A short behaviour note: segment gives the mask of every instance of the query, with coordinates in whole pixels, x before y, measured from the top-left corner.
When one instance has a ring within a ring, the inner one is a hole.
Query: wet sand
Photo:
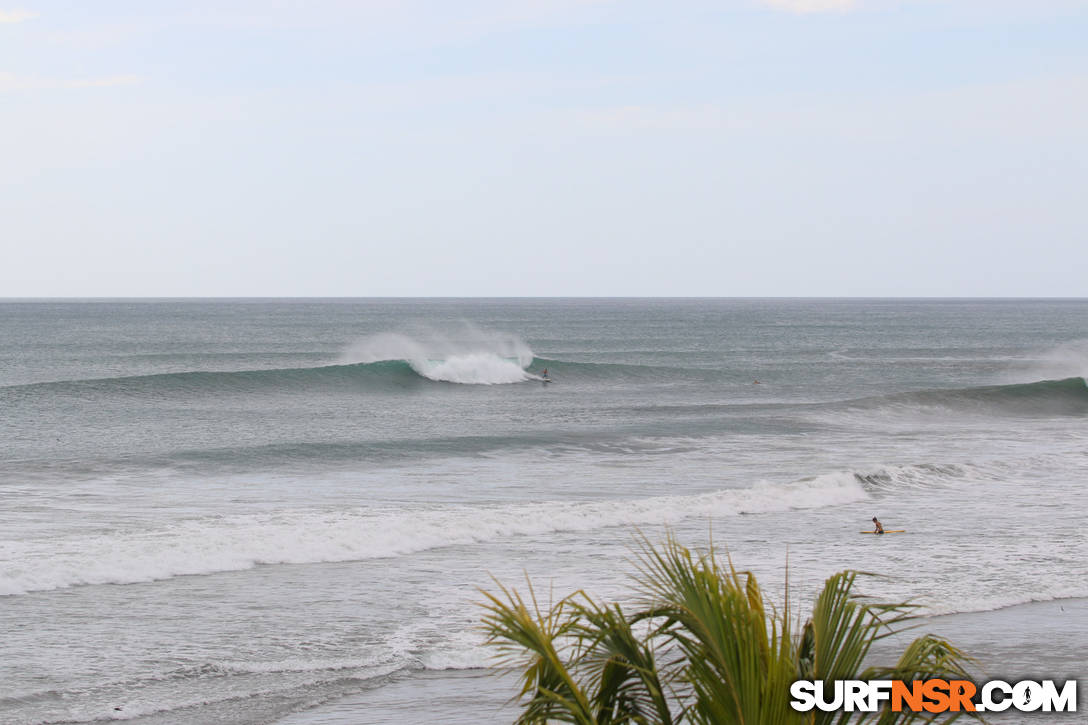
[[[1083,722],[1088,705],[1085,695],[1088,671],[1088,599],[1066,599],[1019,605],[993,611],[940,616],[923,619],[909,638],[928,631],[946,637],[977,659],[980,671],[986,678],[1007,680],[1032,679],[1079,679],[1078,714],[1031,715],[1016,713],[987,716],[992,723],[1021,722],[1027,717],[1036,722]],[[375,689],[354,695],[277,721],[277,725],[383,725],[389,723],[429,723],[455,725],[512,723],[518,708],[509,701],[518,689],[512,677],[487,670],[451,670],[424,672],[393,681]],[[877,652],[896,647],[893,641],[887,641]]]

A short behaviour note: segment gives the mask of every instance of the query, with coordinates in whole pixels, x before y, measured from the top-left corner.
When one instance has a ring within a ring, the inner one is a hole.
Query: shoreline
[[[1078,703],[1085,703],[1088,669],[1083,653],[1088,650],[1088,597],[1024,603],[987,611],[926,616],[919,619],[917,628],[879,643],[873,648],[876,656],[902,648],[902,640],[930,633],[944,636],[978,661],[977,670],[984,679],[1078,679]],[[519,707],[512,699],[518,690],[514,676],[491,669],[467,669],[463,670],[429,670],[406,676],[377,688],[329,702],[274,721],[274,725],[376,725],[392,722],[440,722],[447,725],[494,724],[511,723],[516,719]],[[1026,715],[1014,712],[987,716],[990,723],[1015,722]]]

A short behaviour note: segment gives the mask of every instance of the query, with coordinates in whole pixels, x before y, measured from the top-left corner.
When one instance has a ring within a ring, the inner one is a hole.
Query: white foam
[[[521,382],[534,377],[524,372],[535,356],[529,346],[517,336],[502,332],[483,330],[466,323],[454,329],[439,331],[423,327],[412,334],[384,333],[370,336],[354,343],[339,357],[342,364],[371,363],[385,361],[405,361],[421,376],[438,381],[466,384],[501,384]]]
[[[662,496],[629,501],[557,502],[485,506],[451,505],[422,508],[357,509],[333,512],[296,511],[277,515],[256,515],[192,519],[159,529],[119,532],[113,534],[26,541],[0,541],[0,596],[83,585],[146,582],[179,576],[243,570],[263,564],[296,564],[360,560],[398,556],[440,547],[488,542],[512,536],[530,536],[562,531],[587,531],[616,526],[666,524],[695,517],[714,517],[830,506],[864,499],[867,495],[853,474],[841,473],[788,484],[760,484],[748,489],[730,489],[692,496]]]
[[[392,673],[403,667],[403,657],[384,661],[377,659],[344,658],[338,659],[314,659],[294,658],[266,661],[250,661],[232,660],[210,663],[206,668],[217,674],[258,674],[281,673],[312,673],[366,670],[366,677],[375,677]]]
[[[411,362],[412,367],[420,374],[432,380],[466,384],[500,384],[520,382],[530,379],[519,363],[509,359],[500,358],[491,353],[474,353],[462,355],[453,355],[441,361],[427,361],[423,363]]]
[[[473,628],[450,632],[442,646],[420,654],[420,663],[425,669],[435,671],[477,669],[489,667],[495,665],[495,652],[487,646],[482,629],[473,626]]]

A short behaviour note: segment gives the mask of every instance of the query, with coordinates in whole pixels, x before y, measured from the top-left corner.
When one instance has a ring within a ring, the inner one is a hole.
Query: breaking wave
[[[862,500],[868,496],[860,481],[849,474],[832,474],[785,484],[762,483],[747,489],[728,489],[691,496],[664,496],[624,502],[602,501],[580,503],[556,502],[486,506],[455,505],[424,509],[395,508],[227,517],[189,520],[160,529],[34,541],[0,541],[0,596],[94,584],[150,582],[179,576],[243,570],[264,564],[299,564],[389,558],[442,547],[482,543],[513,536],[529,536],[571,531],[592,531],[607,527],[666,524],[684,519],[816,508]]]
[[[0,387],[0,394],[8,396],[32,395],[36,393],[165,395],[178,394],[190,395],[232,393],[295,392],[315,388],[404,388],[429,381],[436,382],[483,385],[514,383],[540,378],[526,370],[534,361],[532,348],[515,336],[485,332],[467,326],[465,331],[453,337],[436,334],[420,337],[389,333],[372,336],[359,341],[346,350],[335,364],[301,367],[226,371],[187,371],[118,377],[52,381]]]
[[[368,337],[355,343],[341,355],[340,362],[345,364],[370,363],[389,361],[404,361],[421,377],[437,381],[467,384],[501,384],[521,382],[531,378],[525,370],[533,361],[533,352],[525,342],[513,335],[482,330],[465,324],[452,334],[427,330],[414,336],[397,333],[384,333]]]

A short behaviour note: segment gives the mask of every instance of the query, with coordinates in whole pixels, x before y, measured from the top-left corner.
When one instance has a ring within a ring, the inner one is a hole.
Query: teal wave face
[[[0,393],[76,393],[80,392],[150,394],[180,392],[188,394],[230,392],[252,392],[342,387],[353,388],[365,387],[406,388],[434,382],[458,382],[428,376],[428,372],[450,362],[442,359],[428,359],[421,362],[425,368],[421,373],[413,363],[403,360],[386,360],[377,362],[231,371],[189,371],[146,375],[64,380],[0,387]],[[625,364],[569,362],[545,358],[534,358],[528,369],[537,372],[548,369],[553,379],[565,378],[582,381],[680,380],[711,383],[722,380],[721,371]],[[493,362],[520,370],[516,359],[496,357]]]
[[[67,380],[0,387],[0,398],[34,398],[40,396],[122,396],[159,397],[233,394],[252,395],[314,391],[386,391],[391,393],[450,383],[484,383],[529,381],[546,368],[552,380],[597,386],[630,383],[649,385],[684,383],[713,395],[717,402],[638,406],[639,414],[678,415],[719,414],[744,410],[834,408],[853,409],[935,407],[970,412],[1015,415],[1088,415],[1088,383],[1079,377],[1014,384],[904,392],[821,403],[729,401],[728,388],[738,382],[736,373],[708,368],[691,368],[613,363],[575,362],[539,357],[533,359],[525,375],[516,361],[496,357],[488,360],[426,360],[425,365],[399,360],[306,367],[226,371],[191,371],[122,377]],[[499,378],[480,377],[479,370],[498,365]]]
[[[229,371],[195,371],[109,378],[99,378],[36,383],[0,388],[0,393],[11,394],[95,393],[140,394],[151,395],[177,393],[191,394],[233,392],[238,393],[282,390],[287,391],[314,388],[375,386],[404,387],[429,381],[416,373],[406,361],[384,361],[364,364],[336,365],[299,368]]]
[[[965,412],[1001,413],[1012,415],[1050,415],[1081,416],[1088,415],[1088,383],[1081,376],[1057,380],[1047,380],[1028,383],[987,386],[941,390],[929,390],[895,394],[847,402],[852,407],[938,407]]]

